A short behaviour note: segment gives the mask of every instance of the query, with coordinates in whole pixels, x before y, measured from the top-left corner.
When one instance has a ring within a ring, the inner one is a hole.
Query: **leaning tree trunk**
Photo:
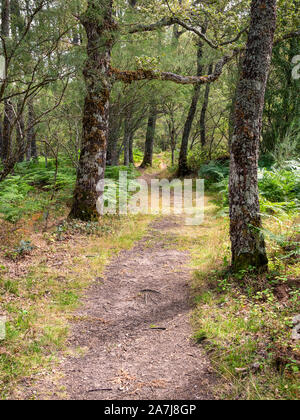
[[[189,171],[187,162],[188,146],[190,135],[192,127],[196,113],[200,94],[201,86],[200,84],[195,84],[192,100],[186,122],[184,127],[179,158],[178,176],[181,177],[188,175]],[[203,71],[202,63],[203,51],[203,43],[199,42],[198,46],[197,55],[197,76],[201,76]]]
[[[232,265],[235,270],[247,269],[250,265],[260,271],[266,271],[268,264],[264,238],[260,231],[261,225],[258,185],[258,162],[264,100],[267,80],[270,67],[274,35],[276,24],[276,0],[252,0],[251,13],[251,22],[240,81],[238,85],[235,110],[234,125],[234,132],[231,141],[230,206],[230,213],[232,253]]]
[[[84,107],[82,144],[72,209],[69,217],[87,221],[98,219],[102,206],[103,184],[106,161],[106,152],[108,132],[109,106],[111,87],[110,73],[111,51],[113,44],[113,38],[115,26],[112,16],[112,0],[89,0],[86,12],[81,17],[81,21],[86,31],[88,41],[87,50],[88,57],[84,71],[87,92]]]
[[[152,105],[150,109],[150,112],[148,122],[145,146],[144,158],[142,163],[140,167],[142,168],[146,168],[147,167],[152,166],[153,156],[153,152],[155,133],[157,118],[157,112],[156,105]]]

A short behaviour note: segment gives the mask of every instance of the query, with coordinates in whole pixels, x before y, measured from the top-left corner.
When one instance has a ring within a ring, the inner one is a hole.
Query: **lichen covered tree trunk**
[[[251,23],[240,80],[238,85],[234,117],[234,131],[230,145],[231,153],[230,196],[230,228],[232,248],[232,265],[235,270],[247,269],[250,265],[260,271],[266,271],[268,263],[265,246],[265,242],[260,230],[261,226],[258,185],[258,166],[259,150],[266,85],[270,67],[274,35],[276,24],[276,0],[253,0],[251,8]]]
[[[112,0],[89,0],[86,12],[81,17],[81,21],[86,31],[88,41],[87,50],[88,57],[84,71],[84,76],[87,90],[84,108],[83,123],[83,132],[81,152],[72,209],[69,217],[87,221],[98,219],[101,208],[102,200],[103,181],[105,171],[108,130],[109,106],[111,87],[110,71],[111,51],[113,45],[115,25],[112,16]]]

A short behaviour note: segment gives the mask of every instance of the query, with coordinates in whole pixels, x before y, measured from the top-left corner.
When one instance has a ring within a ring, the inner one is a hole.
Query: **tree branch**
[[[223,71],[224,66],[229,62],[239,53],[239,49],[235,49],[231,55],[226,55],[221,58],[216,65],[214,72],[206,76],[184,76],[168,72],[163,72],[152,70],[147,70],[141,69],[134,71],[122,71],[111,67],[111,75],[113,79],[127,83],[131,83],[135,81],[148,80],[152,80],[171,81],[175,83],[184,85],[191,84],[204,84],[213,82],[217,80],[221,75]]]
[[[275,39],[274,46],[276,46],[277,45],[285,40],[291,39],[294,38],[300,37],[300,30],[296,30],[298,31],[291,32],[282,36],[282,37],[276,40]]]
[[[143,32],[149,32],[165,27],[170,26],[176,23],[175,21],[176,19],[172,17],[170,18],[164,18],[157,22],[152,24],[138,24],[133,27],[126,32],[129,34],[131,34]]]
[[[217,44],[212,41],[203,33],[201,29],[197,29],[183,21],[175,17],[168,18],[164,18],[157,22],[152,24],[142,24],[136,25],[132,28],[126,33],[133,34],[143,32],[149,32],[166,27],[171,26],[176,24],[182,27],[188,31],[192,32],[208,44],[211,48],[216,49],[223,46],[229,45],[239,40],[239,38],[247,31],[247,27],[240,31],[236,37],[232,39],[219,44]]]

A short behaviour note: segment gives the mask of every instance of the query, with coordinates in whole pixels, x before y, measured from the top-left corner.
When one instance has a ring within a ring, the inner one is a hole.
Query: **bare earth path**
[[[78,320],[73,326],[73,332],[70,342],[71,347],[87,347],[88,351],[82,358],[68,358],[63,365],[64,375],[63,381],[68,399],[102,399],[107,400],[138,399],[211,399],[210,386],[215,381],[208,361],[202,350],[191,341],[189,289],[190,270],[186,267],[188,260],[188,253],[175,250],[171,244],[175,237],[168,232],[173,226],[178,227],[182,221],[178,218],[169,217],[161,219],[153,224],[147,236],[137,243],[132,250],[122,252],[107,268],[103,281],[93,285],[88,292],[83,303],[83,309],[77,314]]]
[[[188,267],[189,253],[175,249],[176,235],[171,231],[184,225],[184,219],[176,216],[159,218],[151,225],[147,235],[130,250],[121,252],[108,266],[102,279],[91,286],[84,299],[81,309],[75,314],[76,320],[73,324],[69,347],[75,349],[79,347],[87,349],[83,357],[70,357],[64,360],[61,366],[63,377],[60,385],[64,384],[65,392],[63,398],[61,392],[53,394],[54,384],[47,384],[46,399],[96,400],[119,400],[136,399],[157,400],[161,399],[182,400],[195,400],[214,399],[211,390],[215,384],[215,378],[205,352],[191,340],[192,330],[190,324],[191,305],[189,292],[190,288],[189,282],[192,274]]]

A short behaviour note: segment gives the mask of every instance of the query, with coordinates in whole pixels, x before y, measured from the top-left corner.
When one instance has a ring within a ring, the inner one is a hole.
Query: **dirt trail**
[[[177,229],[185,222],[182,218],[169,216],[159,219],[151,225],[148,234],[129,251],[124,251],[110,263],[106,270],[103,280],[96,283],[88,290],[81,309],[76,315],[69,344],[71,348],[87,348],[86,354],[79,358],[69,358],[62,363],[63,375],[63,383],[66,388],[66,398],[73,400],[88,400],[101,399],[108,400],[145,399],[149,400],[166,399],[186,399],[191,400],[212,399],[211,389],[215,380],[207,358],[201,347],[194,344],[191,339],[192,333],[189,320],[191,309],[189,291],[189,282],[191,273],[187,266],[189,257],[188,253],[174,249],[175,236],[172,232],[173,227]],[[53,399],[62,397],[59,394],[49,397]]]

